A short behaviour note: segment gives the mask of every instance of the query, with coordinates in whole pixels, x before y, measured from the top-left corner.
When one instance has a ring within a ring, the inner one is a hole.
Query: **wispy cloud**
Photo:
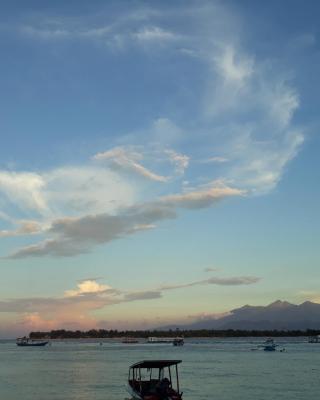
[[[305,139],[304,130],[294,124],[294,116],[299,107],[300,99],[288,72],[280,69],[277,60],[261,59],[248,48],[242,38],[242,24],[229,7],[216,3],[200,5],[189,4],[180,9],[174,7],[168,11],[162,8],[147,9],[143,7],[120,13],[99,23],[85,18],[66,18],[59,20],[28,21],[20,28],[24,35],[45,40],[54,39],[52,45],[57,46],[61,40],[101,41],[103,51],[108,51],[108,45],[119,43],[122,52],[129,44],[133,51],[144,49],[150,57],[155,55],[154,48],[158,49],[157,57],[163,57],[162,62],[167,63],[169,53],[188,61],[195,71],[201,71],[201,80],[195,79],[187,90],[185,80],[177,97],[182,103],[175,106],[177,112],[167,111],[168,115],[153,115],[154,121],[149,130],[142,126],[137,134],[129,132],[118,141],[116,147],[100,150],[94,157],[95,163],[79,166],[58,168],[45,172],[22,172],[0,171],[0,194],[5,198],[3,212],[11,217],[12,209],[16,207],[25,214],[19,219],[39,222],[45,240],[16,250],[10,257],[17,258],[28,256],[70,256],[91,250],[95,246],[151,229],[162,220],[175,218],[179,208],[196,209],[208,207],[227,197],[268,193],[277,186],[291,161],[296,157]],[[147,194],[140,189],[140,180],[131,177],[162,184],[160,189],[153,189]],[[0,236],[14,236],[29,232],[23,227],[2,230]],[[223,187],[210,184],[218,179],[228,184]],[[188,91],[192,92],[186,104],[181,100]],[[194,188],[188,192],[182,191],[181,186]],[[199,182],[208,184],[199,188]],[[185,174],[184,183],[179,180]]]
[[[70,256],[89,251],[95,246],[111,242],[111,241],[122,238],[153,228],[155,223],[165,220],[176,218],[177,214],[177,209],[181,208],[190,209],[197,209],[211,206],[228,197],[239,196],[244,195],[243,191],[234,188],[226,187],[217,187],[208,189],[163,197],[153,202],[138,204],[128,208],[122,209],[118,215],[105,214],[88,215],[81,217],[55,219],[45,233],[54,237],[33,245],[22,248],[8,257],[15,259],[30,256],[37,257],[46,255],[57,256]]]
[[[25,235],[36,234],[41,233],[42,229],[41,224],[35,221],[20,221],[19,224],[20,225],[17,229],[11,230],[0,230],[0,238],[7,237],[23,236]]]
[[[208,267],[204,269],[204,272],[215,272],[220,271],[220,268],[210,267]]]
[[[121,147],[117,147],[102,153],[95,154],[94,159],[100,161],[104,161],[108,162],[111,167],[117,169],[121,169],[127,172],[136,174],[148,179],[155,181],[161,182],[165,182],[169,179],[167,177],[156,174],[142,165],[139,161],[143,159],[143,155],[139,152]]]
[[[129,205],[135,199],[137,187],[124,178],[103,167],[93,166],[89,164],[78,166],[64,166],[51,170],[37,173],[31,172],[24,172],[0,171],[0,198],[2,202],[4,220],[13,223],[16,219],[16,207],[26,221],[33,216],[33,221],[44,224],[53,219],[66,214],[75,215],[86,213],[90,210],[94,212],[113,210],[122,206]]]
[[[155,124],[154,129],[160,128],[161,135],[154,132],[152,139],[167,141],[170,136],[174,136],[183,147],[193,146],[195,133],[198,137],[196,146],[204,150],[200,158],[203,163],[214,164],[209,179],[224,178],[233,180],[237,186],[249,189],[254,193],[267,193],[279,183],[289,162],[298,154],[304,140],[303,130],[293,125],[293,116],[299,106],[299,96],[292,83],[290,73],[280,69],[278,60],[260,59],[247,48],[243,40],[243,25],[238,15],[229,7],[217,3],[198,5],[190,3],[182,9],[173,6],[167,11],[160,7],[147,8],[143,6],[114,15],[113,21],[106,17],[107,23],[93,24],[83,19],[64,19],[60,21],[46,19],[40,24],[35,21],[21,28],[24,34],[48,38],[91,40],[100,40],[114,48],[118,46],[122,52],[127,45],[141,45],[147,51],[154,52],[154,45],[165,44],[174,54],[183,56],[192,54],[188,62],[201,64],[204,85],[201,91],[197,86],[197,99],[192,111],[192,119],[189,114],[184,116],[185,124],[180,125],[163,115]],[[110,151],[105,155],[114,166],[132,171],[151,180],[166,182],[168,177],[163,174],[154,172],[141,164],[140,160],[128,155],[121,154]],[[190,154],[183,159],[176,159],[176,173],[183,172],[188,165]],[[216,176],[216,164],[219,164],[219,176]],[[166,129],[168,134],[161,138]],[[211,156],[216,153],[224,156]],[[184,153],[175,149],[177,154]],[[312,37],[307,35],[307,41]]]
[[[227,158],[219,156],[214,156],[212,157],[208,157],[210,158],[200,160],[200,163],[208,164],[211,163],[224,163],[230,161]]]
[[[150,27],[145,27],[141,28],[138,32],[133,33],[132,35],[136,40],[147,43],[154,42],[161,42],[174,41],[180,38],[179,37],[178,35],[174,33],[157,26],[152,26]]]
[[[43,195],[43,190],[45,186],[45,182],[42,176],[38,174],[29,172],[21,172],[21,173],[5,171],[0,171],[0,191],[15,202],[18,207],[24,209],[27,207],[40,213],[45,213],[47,210],[47,205],[45,197]]]
[[[175,170],[176,174],[181,175],[183,175],[185,171],[188,167],[189,165],[190,157],[184,154],[179,153],[171,149],[168,149],[164,151],[168,156],[170,161],[175,165]]]
[[[172,285],[166,285],[161,287],[161,290],[173,290],[183,288],[196,286],[203,285],[213,285],[228,286],[232,286],[247,285],[254,284],[260,281],[260,278],[255,277],[251,276],[241,276],[243,277],[222,278],[218,277],[214,277],[207,279],[184,284]]]

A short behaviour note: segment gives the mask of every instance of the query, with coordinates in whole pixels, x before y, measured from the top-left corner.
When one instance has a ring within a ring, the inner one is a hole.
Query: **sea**
[[[148,344],[144,342],[136,344],[122,344],[120,340],[76,340],[53,341],[47,346],[42,348],[30,347],[17,347],[14,341],[0,341],[0,400],[119,400],[130,399],[125,387],[128,377],[128,369],[130,365],[141,360],[156,359],[178,359],[183,361],[179,366],[180,385],[185,400],[320,400],[320,344],[307,343],[307,338],[276,338],[280,351],[283,347],[286,351],[266,352],[259,347],[264,338],[234,338],[230,339],[212,338],[209,339],[187,339],[184,346],[175,347],[170,344]]]

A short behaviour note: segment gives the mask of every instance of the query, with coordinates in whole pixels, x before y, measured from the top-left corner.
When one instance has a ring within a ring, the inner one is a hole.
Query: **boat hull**
[[[143,400],[143,399],[137,392],[133,390],[131,386],[128,384],[127,383],[126,388],[127,392],[132,396],[132,399],[137,400]]]
[[[144,397],[143,397],[137,392],[128,384],[127,383],[126,388],[127,392],[132,396],[130,400],[142,400],[151,398],[149,399],[160,399],[158,395],[147,395]],[[175,395],[170,395],[163,400],[175,400],[182,399],[181,396]],[[162,397],[161,398],[162,400]]]
[[[262,350],[270,352],[275,351],[276,351],[276,348],[272,346],[268,346],[266,347]]]
[[[48,344],[48,342],[41,342],[39,343],[17,343],[17,346],[22,347],[42,347]]]

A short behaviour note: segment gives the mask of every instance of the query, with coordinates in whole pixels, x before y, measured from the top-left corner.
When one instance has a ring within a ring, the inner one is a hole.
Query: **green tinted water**
[[[101,347],[99,343],[77,342],[55,342],[50,346],[42,348],[18,348],[14,342],[0,342],[0,399],[7,400],[121,400],[128,398],[125,389],[129,365],[143,359],[181,359],[180,372],[181,388],[184,393],[183,400],[315,400],[320,398],[320,344],[308,344],[301,338],[278,341],[286,347],[287,352],[276,352],[250,351],[262,340],[250,339],[234,339],[190,340],[182,347],[167,345],[146,344],[126,345],[112,341],[105,341]]]

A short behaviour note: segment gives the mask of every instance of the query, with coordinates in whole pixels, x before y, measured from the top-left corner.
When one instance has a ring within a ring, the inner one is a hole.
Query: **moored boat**
[[[276,349],[277,345],[275,344],[273,339],[267,339],[264,344],[263,346],[263,350],[266,351],[276,351]]]
[[[178,365],[182,360],[144,360],[130,366],[129,371],[127,390],[134,400],[182,400],[182,392],[180,392],[178,370]]]
[[[148,337],[147,342],[147,343],[151,344],[166,343],[172,343],[177,340],[182,340],[183,342],[183,338],[181,337]]]
[[[317,336],[312,336],[308,338],[308,342],[311,343],[320,343],[320,335],[315,335]]]
[[[262,349],[263,351],[270,352],[278,351],[282,352],[286,351],[285,348],[281,347],[279,349],[279,345],[274,342],[274,339],[270,338],[269,337],[263,344],[259,345],[255,348],[252,348],[251,351],[258,350]]]
[[[17,346],[24,347],[31,346],[35,347],[39,347],[44,346],[48,344],[48,341],[40,340],[35,340],[25,337],[21,337],[23,338],[17,338],[16,341]]]
[[[125,337],[122,339],[122,343],[125,344],[134,344],[139,343],[139,340],[135,338],[131,337]]]
[[[175,338],[173,341],[173,345],[176,346],[183,346],[184,344],[184,339],[182,338]]]

